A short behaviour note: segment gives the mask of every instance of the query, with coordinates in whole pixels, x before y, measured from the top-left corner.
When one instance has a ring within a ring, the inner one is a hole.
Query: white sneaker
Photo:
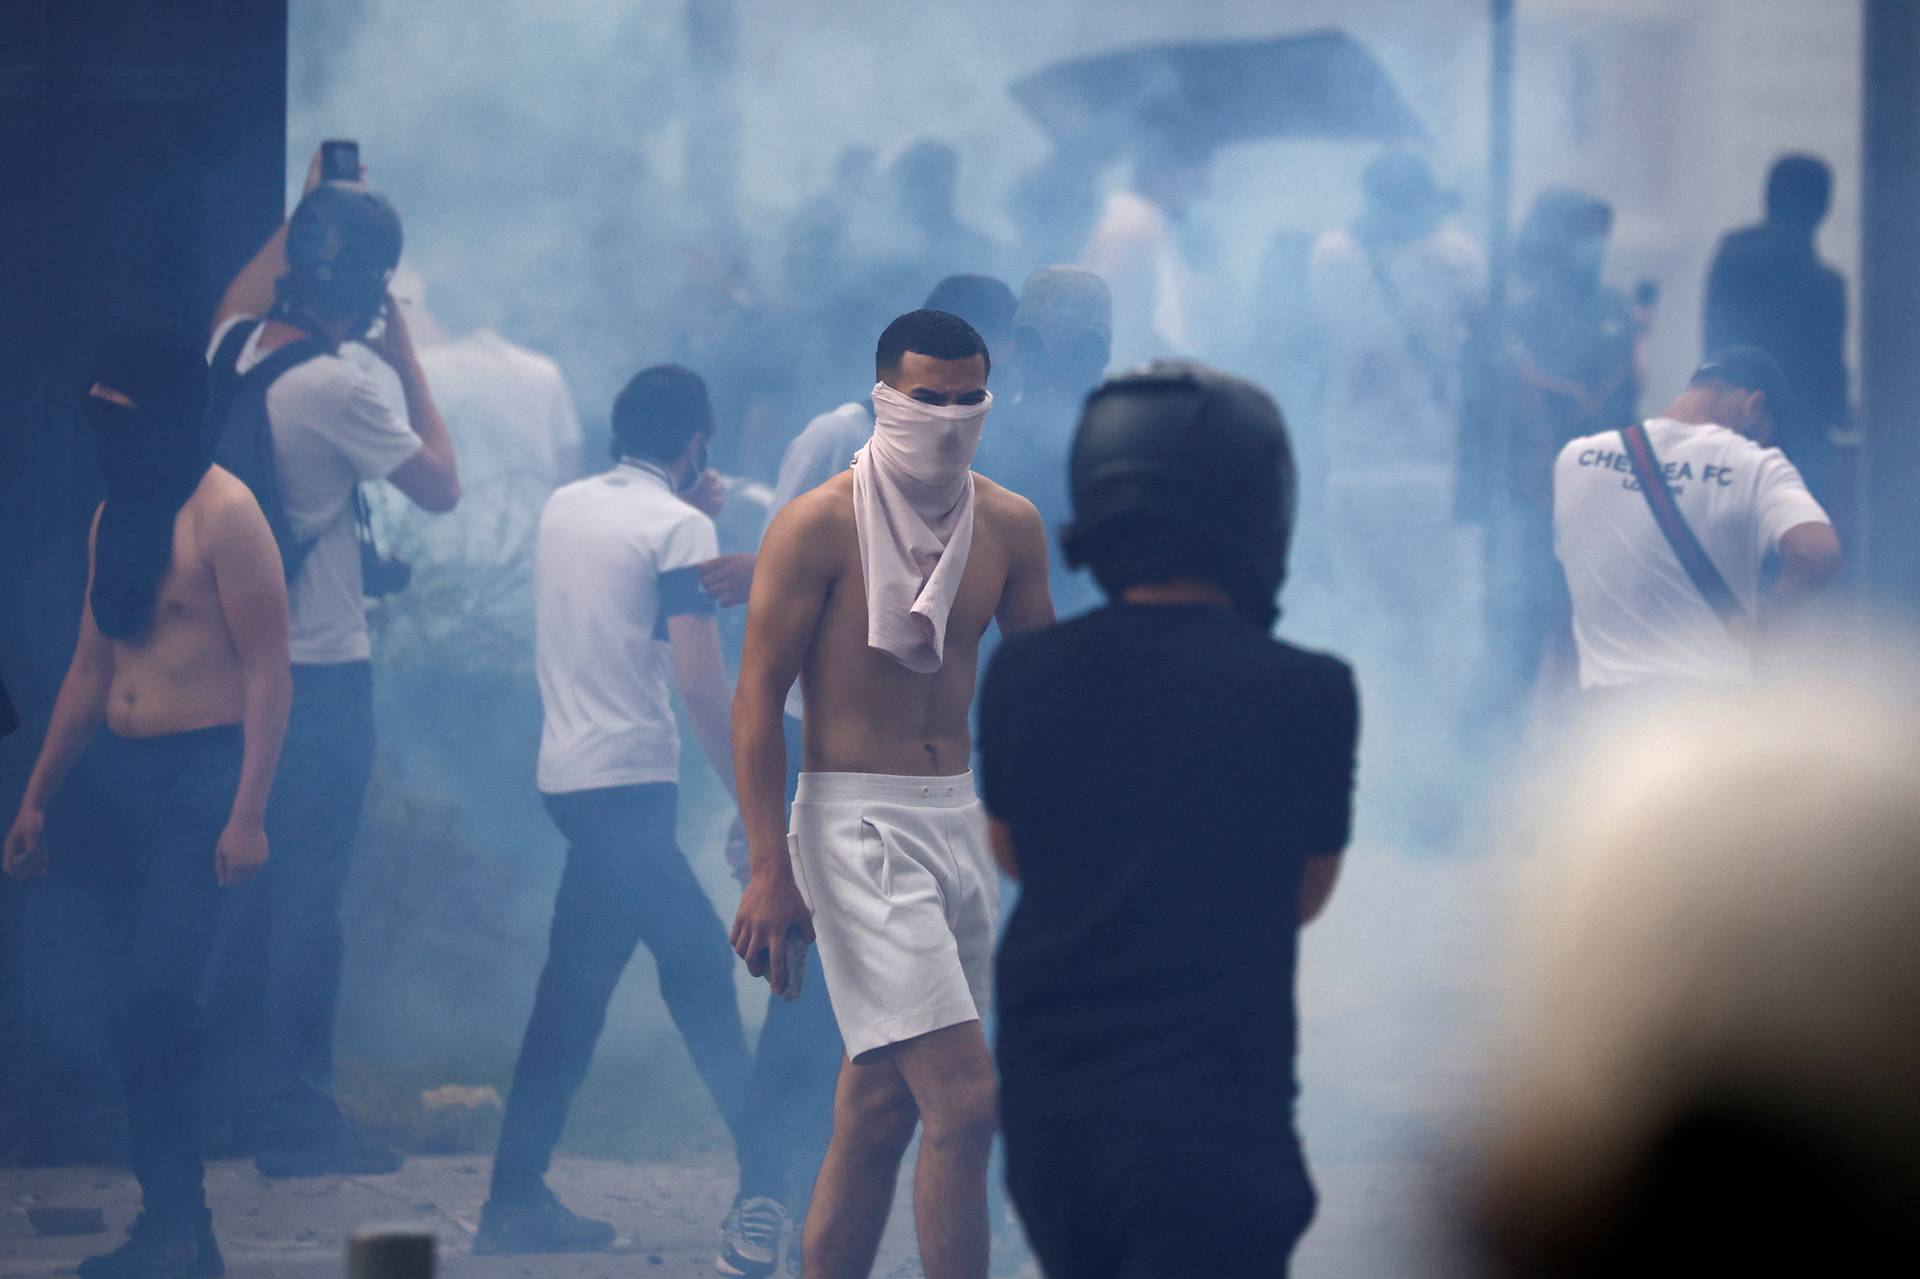
[[[761,1279],[772,1274],[780,1258],[782,1241],[788,1227],[788,1215],[783,1205],[769,1197],[755,1197],[740,1202],[730,1211],[722,1227],[721,1247],[713,1265],[717,1273],[737,1279]]]

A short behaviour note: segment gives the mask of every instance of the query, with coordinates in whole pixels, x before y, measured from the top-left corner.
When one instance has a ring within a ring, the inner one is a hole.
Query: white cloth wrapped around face
[[[870,646],[884,651],[911,671],[924,674],[941,669],[946,625],[970,553],[974,515],[974,484],[970,467],[992,399],[989,393],[979,404],[939,406],[924,404],[880,382],[873,390],[874,436],[854,458],[854,510],[867,603]]]

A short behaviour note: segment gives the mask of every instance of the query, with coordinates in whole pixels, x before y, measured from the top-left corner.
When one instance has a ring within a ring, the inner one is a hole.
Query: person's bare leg
[[[902,1156],[911,1141],[918,1117],[913,1097],[888,1054],[878,1052],[859,1065],[844,1059],[835,1094],[833,1134],[807,1211],[803,1242],[805,1273],[829,1279],[860,1279],[870,1273],[890,1211]]]
[[[917,1105],[924,1126],[914,1185],[915,1220],[923,1270],[928,1279],[984,1279],[988,1272],[990,1236],[987,1202],[987,1168],[997,1121],[997,1081],[980,1021],[973,1021],[941,1029],[893,1047],[891,1057]]]

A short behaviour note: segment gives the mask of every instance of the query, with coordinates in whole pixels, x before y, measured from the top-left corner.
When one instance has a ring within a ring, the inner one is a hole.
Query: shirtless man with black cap
[[[111,845],[101,851],[120,876],[115,893],[127,970],[127,1101],[133,1170],[142,1190],[143,1210],[122,1248],[80,1264],[82,1279],[202,1279],[224,1273],[204,1197],[199,1107],[204,1031],[200,992],[222,890],[246,882],[267,862],[266,808],[291,701],[287,598],[282,564],[268,523],[246,485],[209,461],[200,435],[207,376],[198,341],[178,331],[145,328],[110,342],[97,360],[95,382],[84,402],[107,485],[91,538],[92,573],[74,655],[56,702],[45,741],[4,848],[5,871],[17,878],[67,872],[44,838],[48,806],[89,743],[87,796]]]
[[[992,620],[1010,635],[1050,624],[1044,529],[1031,503],[969,470],[988,406],[989,353],[977,331],[946,312],[915,311],[892,322],[877,345],[874,435],[848,471],[794,500],[771,524],[759,553],[734,712],[735,770],[752,871],[734,926],[735,949],[781,993],[801,940],[816,941],[847,1055],[836,1094],[834,1134],[806,1220],[805,1272],[841,1278],[869,1273],[888,1214],[897,1168],[918,1121],[926,1125],[915,1181],[915,1218],[923,1265],[930,1279],[979,1279],[987,1273],[986,1165],[998,1108],[993,1069],[982,1030],[999,892],[971,776],[969,718],[980,639]],[[804,767],[787,832],[782,704],[797,677],[805,694]]]

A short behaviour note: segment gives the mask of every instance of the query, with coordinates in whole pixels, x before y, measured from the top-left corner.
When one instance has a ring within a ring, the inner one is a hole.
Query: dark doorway
[[[11,821],[71,646],[84,584],[86,529],[99,486],[75,410],[81,366],[104,333],[127,316],[146,312],[204,329],[220,288],[282,217],[285,181],[286,0],[11,0],[0,8],[0,352],[0,668],[26,723],[0,746],[0,808]],[[93,1157],[116,1141],[118,1092],[96,956],[87,955],[83,924],[91,909],[83,876],[68,874],[26,887],[0,881],[0,1159],[43,1161]]]

